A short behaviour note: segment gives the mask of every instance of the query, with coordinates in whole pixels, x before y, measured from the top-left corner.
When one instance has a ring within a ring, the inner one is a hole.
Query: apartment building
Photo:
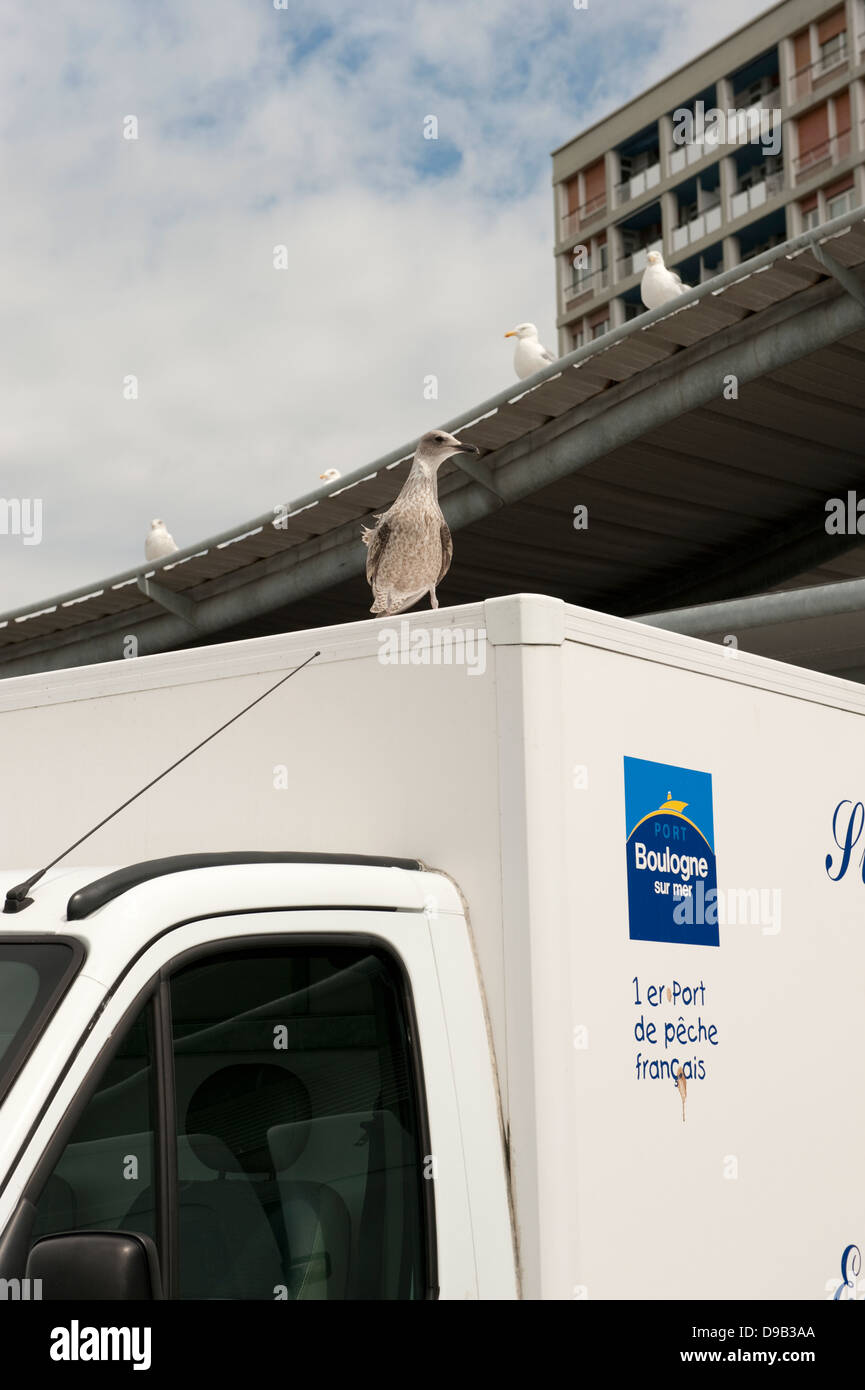
[[[687,284],[697,284],[811,227],[865,203],[865,0],[828,5],[820,0],[785,0],[553,153],[559,352],[566,353],[644,311],[639,287],[648,252],[658,248]]]

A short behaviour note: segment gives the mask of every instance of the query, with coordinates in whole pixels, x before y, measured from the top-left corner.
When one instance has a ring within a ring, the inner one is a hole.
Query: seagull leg
[[[429,591],[431,603],[431,609],[436,610],[439,606],[434,585],[430,587]]]

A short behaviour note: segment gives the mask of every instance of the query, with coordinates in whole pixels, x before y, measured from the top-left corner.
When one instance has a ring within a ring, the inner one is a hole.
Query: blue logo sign
[[[624,757],[626,825],[626,851],[630,939],[718,947],[717,888],[711,774],[634,758]]]

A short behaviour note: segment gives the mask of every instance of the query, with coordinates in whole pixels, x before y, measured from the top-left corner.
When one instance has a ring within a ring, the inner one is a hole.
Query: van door
[[[72,1074],[53,1108],[67,1112],[49,1145],[50,1113],[40,1128],[46,1147],[27,1180],[26,1196],[36,1207],[30,1240],[69,1230],[131,1230],[155,1241],[165,1296],[183,1299],[406,1299],[477,1296],[461,1138],[442,1009],[426,918],[418,913],[325,910],[240,914],[185,924],[161,937],[125,975],[93,1031],[104,1044],[71,1095]]]

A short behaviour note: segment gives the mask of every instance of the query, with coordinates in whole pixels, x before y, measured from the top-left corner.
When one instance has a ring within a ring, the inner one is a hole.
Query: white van
[[[865,1130],[860,1047],[865,988],[865,691],[861,686],[525,594],[456,608],[8,680],[0,685],[0,734],[4,751],[0,952],[0,1277],[21,1296],[150,1299],[819,1299],[863,1296],[844,1253],[865,1242]],[[219,726],[220,733],[31,884],[33,875]],[[235,722],[227,722],[317,650],[316,659]]]

